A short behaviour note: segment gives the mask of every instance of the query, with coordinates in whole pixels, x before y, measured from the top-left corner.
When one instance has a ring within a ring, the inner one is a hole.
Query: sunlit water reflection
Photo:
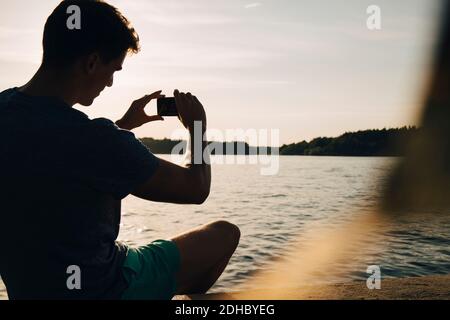
[[[152,203],[129,196],[123,202],[123,215],[120,239],[131,245],[142,245],[158,238],[167,238],[204,223],[219,219],[225,219],[238,225],[242,233],[240,245],[224,273],[211,291],[227,290],[245,282],[254,272],[263,268],[270,268],[270,260],[281,256],[290,248],[290,241],[299,238],[308,244],[307,231],[314,227],[326,228],[339,226],[351,220],[357,215],[373,209],[380,197],[381,184],[397,158],[353,157],[321,157],[281,156],[280,161],[280,172],[273,176],[260,175],[260,165],[214,165],[211,195],[206,203],[200,206],[193,206]],[[421,216],[404,216],[397,219],[383,232],[368,236],[367,250],[352,260],[334,261],[339,276],[316,275],[317,282],[343,281],[366,279],[366,269],[368,265],[380,265],[383,277],[397,277],[450,273],[450,242],[449,238],[450,220],[448,215],[425,214]]]

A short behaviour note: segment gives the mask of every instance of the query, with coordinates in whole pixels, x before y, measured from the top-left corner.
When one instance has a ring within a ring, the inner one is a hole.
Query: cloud
[[[157,25],[166,26],[183,26],[194,25],[192,26],[199,25],[219,25],[232,24],[237,22],[236,18],[232,18],[221,16],[216,16],[212,15],[206,16],[197,15],[197,16],[180,17],[166,16],[161,15],[157,16],[145,17],[146,21]]]
[[[9,27],[10,26],[0,26],[0,37],[7,37],[24,36],[37,36],[41,34],[41,30],[33,28],[21,28],[21,29]]]
[[[213,68],[218,69],[255,68],[259,68],[267,64],[275,59],[281,59],[277,50],[264,50],[237,48],[233,46],[217,46],[199,45],[193,46],[173,43],[159,44],[154,43],[155,50],[145,55],[141,55],[140,60],[140,64],[149,67],[172,68],[209,69]]]
[[[262,6],[262,3],[258,2],[253,2],[255,3],[251,3],[244,6],[244,8],[249,9],[249,8],[253,8],[257,7]]]
[[[37,49],[36,51],[30,50],[25,51],[15,50],[3,51],[3,49],[0,53],[0,67],[5,68],[8,64],[15,63],[39,64],[41,59],[41,54]]]

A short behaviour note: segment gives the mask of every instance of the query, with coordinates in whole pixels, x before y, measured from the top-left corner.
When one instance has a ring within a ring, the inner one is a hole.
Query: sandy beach
[[[6,291],[6,287],[5,289],[3,282],[0,281],[0,300],[6,300],[8,299]]]
[[[288,289],[280,299],[296,300],[299,299],[311,300],[346,299],[386,299],[390,300],[399,299],[421,299],[425,300],[438,299],[450,300],[450,275],[443,275],[441,276],[432,276],[386,279],[382,280],[381,289],[377,290],[368,290],[365,282],[352,282],[348,283],[316,286],[306,286],[295,289]],[[273,299],[274,297],[270,295],[270,290],[257,290],[253,291],[226,293],[219,293],[202,295],[176,296],[173,300],[198,300],[221,299],[227,300],[244,299]],[[0,286],[0,300],[8,300],[5,288],[2,283]]]
[[[411,300],[420,299],[424,300],[439,299],[450,299],[450,275],[444,275],[440,276],[431,276],[404,278],[383,279],[379,290],[371,290],[367,289],[366,282],[352,282],[348,283],[316,286],[306,286],[295,289],[289,289],[284,292],[282,296],[271,296],[271,290],[260,290],[230,293],[182,296],[177,296],[173,299],[180,300],[209,300],[216,299],[220,300],[261,299],[314,300],[338,300],[384,299],[391,300],[400,299]]]

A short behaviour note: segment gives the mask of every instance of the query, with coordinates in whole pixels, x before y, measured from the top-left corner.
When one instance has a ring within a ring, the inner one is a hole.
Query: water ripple
[[[213,290],[222,290],[243,282],[260,268],[270,268],[273,259],[284,255],[291,247],[289,242],[296,238],[302,243],[308,244],[311,240],[307,235],[311,226],[336,227],[353,219],[355,213],[365,212],[377,203],[382,182],[387,171],[395,162],[395,158],[280,157],[280,174],[276,176],[260,176],[258,170],[248,165],[217,165],[213,167],[213,182],[210,198],[201,206],[184,206],[149,202],[133,197],[128,197],[122,202],[123,213],[120,239],[131,245],[144,245],[157,238],[167,238],[216,219],[225,219],[240,226],[242,236],[238,249]],[[434,219],[427,215],[414,218],[400,216],[388,232],[382,232],[367,244],[366,252],[350,261],[335,261],[336,268],[340,270],[339,278],[331,279],[322,274],[316,274],[317,281],[342,281],[367,279],[366,266],[373,264],[380,265],[383,277],[398,277],[418,275],[450,273],[450,221],[447,215]]]

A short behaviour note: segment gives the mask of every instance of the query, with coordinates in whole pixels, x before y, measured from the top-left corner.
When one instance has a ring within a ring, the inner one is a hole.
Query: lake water
[[[282,255],[292,239],[302,238],[312,226],[334,226],[352,220],[356,214],[372,209],[379,200],[380,188],[389,170],[397,160],[396,158],[362,157],[325,157],[281,156],[278,175],[266,176],[260,174],[261,165],[248,164],[214,165],[211,194],[206,203],[200,206],[193,206],[153,203],[128,196],[123,202],[123,215],[120,239],[132,245],[143,245],[157,238],[167,238],[194,227],[218,219],[225,219],[239,226],[242,234],[240,244],[224,273],[210,292],[234,289],[236,285],[244,283],[255,271],[269,267],[272,259]],[[450,241],[448,237],[450,230],[450,215],[426,215],[412,217],[400,217],[392,228],[383,235],[382,247],[373,247],[351,264],[340,262],[338,266],[342,271],[339,278],[320,278],[321,281],[346,281],[367,278],[366,267],[375,264],[380,266],[384,277],[415,276],[450,272]]]
[[[168,238],[186,230],[217,219],[225,219],[239,226],[242,234],[240,244],[224,273],[210,292],[230,290],[243,283],[256,271],[269,267],[273,259],[282,255],[293,239],[308,241],[306,235],[312,226],[332,227],[352,220],[357,214],[369,210],[375,206],[379,198],[380,186],[397,158],[280,156],[279,174],[271,176],[260,175],[261,165],[245,164],[214,165],[212,187],[210,197],[203,205],[176,205],[149,202],[130,196],[122,201],[122,224],[119,239],[131,245],[144,245],[158,238]],[[450,215],[425,214],[413,217],[400,217],[390,229],[383,234],[382,245],[367,251],[350,264],[343,261],[336,264],[342,271],[338,278],[320,277],[321,281],[345,281],[366,279],[366,269],[368,265],[380,265],[383,277],[400,277],[450,273]]]

